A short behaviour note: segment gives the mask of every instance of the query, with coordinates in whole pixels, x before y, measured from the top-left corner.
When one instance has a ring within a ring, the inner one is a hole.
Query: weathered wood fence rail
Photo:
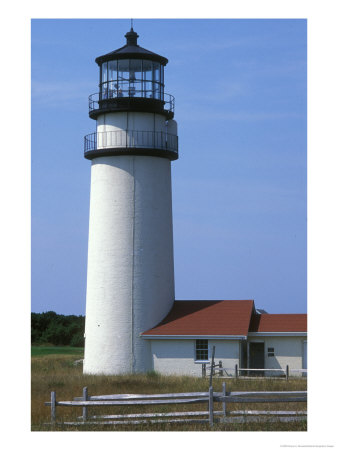
[[[285,368],[274,369],[266,368],[262,369],[244,368],[239,368],[237,363],[234,368],[224,368],[221,361],[217,364],[210,364],[202,363],[202,377],[206,377],[212,370],[213,375],[226,378],[233,377],[237,378],[242,377],[250,376],[250,378],[253,376],[262,376],[271,378],[273,373],[277,375],[285,376],[287,381],[292,374],[300,373],[306,376],[307,374],[307,369],[290,369],[288,364]]]
[[[256,410],[250,411],[242,410],[227,411],[227,405],[233,403],[274,403],[307,402],[307,391],[280,391],[226,392],[226,383],[223,383],[222,392],[213,392],[213,386],[209,387],[209,392],[174,393],[145,395],[141,394],[125,394],[111,395],[89,396],[88,389],[84,387],[82,397],[78,397],[71,401],[57,401],[55,391],[51,392],[51,401],[44,404],[51,407],[51,424],[57,425],[56,407],[82,407],[82,415],[74,422],[59,422],[59,424],[80,426],[85,424],[92,425],[120,425],[150,423],[208,423],[211,427],[216,422],[231,423],[251,421],[281,421],[286,422],[306,419],[306,411],[269,411]],[[133,414],[89,415],[89,408],[107,406],[116,407],[120,406],[159,405],[167,405],[198,404],[205,403],[209,407],[204,411],[195,411],[161,412]],[[221,403],[223,410],[214,410],[215,403]]]

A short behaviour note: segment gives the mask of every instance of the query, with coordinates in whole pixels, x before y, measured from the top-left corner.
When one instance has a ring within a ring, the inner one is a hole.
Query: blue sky
[[[256,306],[272,313],[306,313],[306,218],[307,146],[306,107],[307,81],[306,77],[307,51],[306,20],[250,20],[198,19],[148,20],[136,19],[133,24],[141,46],[167,57],[169,61],[165,71],[165,91],[175,96],[178,127],[180,159],[172,163],[174,244],[176,299],[254,299]],[[90,175],[90,162],[83,158],[83,136],[95,130],[95,122],[88,118],[88,96],[98,90],[98,67],[94,61],[95,57],[121,47],[125,42],[124,34],[130,29],[130,20],[31,20],[32,136],[31,154],[32,200],[32,311],[39,312],[50,310],[65,314],[85,314],[85,302]]]

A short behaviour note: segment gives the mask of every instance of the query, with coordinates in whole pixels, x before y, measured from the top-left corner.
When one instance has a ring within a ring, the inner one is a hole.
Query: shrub
[[[55,345],[71,345],[79,347],[84,345],[84,338],[83,340],[85,318],[82,316],[69,315],[71,316],[59,315],[52,311],[42,313],[32,313],[31,318],[31,342],[37,344],[45,344],[49,343]]]

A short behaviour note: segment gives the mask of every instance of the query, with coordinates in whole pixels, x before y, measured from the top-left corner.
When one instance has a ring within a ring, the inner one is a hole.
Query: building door
[[[264,369],[264,342],[251,342],[250,344],[249,367],[255,369]],[[260,372],[251,372],[251,375],[256,375],[264,376],[264,371]]]
[[[303,362],[302,367],[303,369],[307,369],[307,341],[304,341],[303,344]],[[302,376],[307,376],[307,373],[303,373]]]

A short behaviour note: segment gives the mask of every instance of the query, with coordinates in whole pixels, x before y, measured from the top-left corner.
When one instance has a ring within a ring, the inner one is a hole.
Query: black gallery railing
[[[118,131],[96,132],[89,134],[84,137],[84,152],[98,150],[102,150],[110,148],[146,148],[166,150],[178,153],[178,136],[158,131],[147,131],[127,130],[129,131],[120,130]]]
[[[140,90],[134,89],[128,88],[130,89],[115,89],[103,90],[102,92],[93,94],[89,96],[89,112],[101,109],[107,108],[109,104],[109,100],[115,101],[114,100],[118,101],[123,99],[127,99],[131,100],[136,99],[145,99],[156,100],[162,103],[164,110],[174,113],[175,105],[175,99],[172,95],[165,93],[160,93],[159,91],[149,90]]]

